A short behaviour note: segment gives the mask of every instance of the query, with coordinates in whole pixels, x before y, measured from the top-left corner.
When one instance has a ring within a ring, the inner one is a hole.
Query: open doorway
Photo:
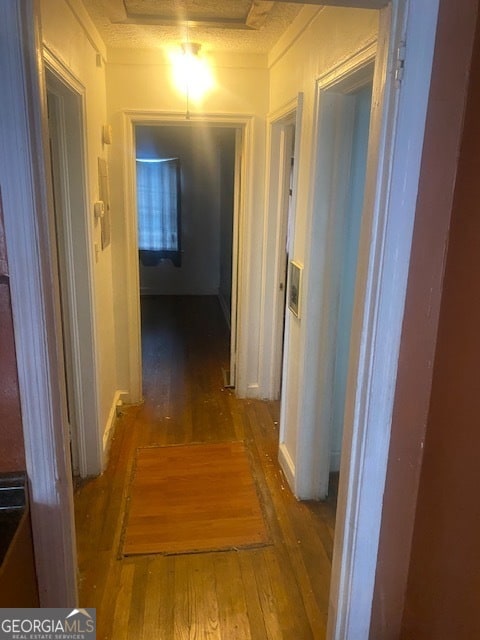
[[[66,405],[73,473],[83,478],[101,472],[103,455],[98,427],[97,394],[97,364],[95,355],[93,317],[93,298],[90,220],[85,214],[87,210],[84,152],[83,100],[81,87],[76,87],[74,79],[63,77],[56,68],[55,61],[47,57],[46,78],[51,169],[54,203],[55,242],[58,259],[59,300],[62,335],[61,340],[64,365]]]
[[[332,380],[332,401],[330,431],[330,454],[328,462],[329,467],[324,470],[324,482],[329,483],[330,473],[338,473],[340,469],[346,388],[349,363],[350,342],[360,233],[362,217],[372,90],[372,78],[367,84],[349,93],[341,93],[332,98],[337,102],[345,106],[341,117],[337,120],[335,133],[336,137],[345,136],[343,143],[339,145],[340,153],[337,160],[342,166],[343,177],[337,188],[338,204],[335,208],[335,219],[338,226],[334,244],[336,256],[331,258],[336,262],[331,271],[332,285],[338,290],[338,297],[333,300],[338,304],[332,304],[334,345]]]
[[[350,347],[354,298],[357,274],[358,250],[362,219],[370,119],[374,58],[369,56],[354,68],[348,67],[333,78],[317,85],[317,97],[316,170],[314,184],[314,208],[310,259],[306,297],[308,301],[304,319],[311,346],[307,357],[308,377],[305,389],[309,396],[303,405],[303,420],[311,425],[312,440],[309,447],[307,462],[299,465],[296,480],[297,496],[323,499],[328,495],[330,472],[338,472],[340,468],[347,383],[350,361]],[[284,438],[286,411],[282,416],[282,438]]]
[[[266,398],[278,400],[281,396],[281,392],[284,376],[288,373],[284,368],[287,275],[289,256],[292,252],[293,232],[295,217],[298,175],[298,164],[296,160],[301,133],[303,102],[303,94],[299,93],[296,100],[279,113],[271,115],[269,134],[269,156],[268,199],[266,229],[266,249],[264,258],[265,286],[264,308],[265,324],[269,329],[265,332],[264,349],[265,355],[264,360],[265,364],[263,384]]]
[[[238,191],[239,171],[237,164],[238,131],[234,128],[195,124],[165,125],[137,124],[135,128],[136,184],[137,192],[137,225],[139,257],[139,285],[141,299],[147,296],[208,296],[217,298],[230,333],[230,366],[226,361],[223,376],[225,387],[233,387],[235,383],[236,279],[237,243],[236,220],[238,216]]]
[[[281,396],[285,329],[286,295],[287,273],[289,260],[291,232],[294,208],[295,168],[295,138],[296,112],[293,112],[283,119],[273,124],[273,153],[279,152],[279,173],[275,176],[273,188],[277,190],[278,221],[277,244],[276,285],[278,289],[276,299],[273,354],[273,398],[277,399]]]

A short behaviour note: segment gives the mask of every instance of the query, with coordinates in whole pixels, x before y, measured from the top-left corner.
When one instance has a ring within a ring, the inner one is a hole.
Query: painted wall
[[[0,473],[25,470],[25,454],[16,359],[9,282],[8,269],[3,222],[2,206],[0,200]]]
[[[478,614],[478,599],[480,592],[480,503],[478,497],[480,482],[480,467],[479,463],[480,439],[479,419],[480,411],[480,337],[478,329],[480,321],[480,218],[478,214],[480,195],[480,122],[478,116],[480,108],[480,29],[477,25],[468,102],[453,206],[430,405],[413,538],[409,575],[401,637],[422,640],[446,640],[454,637],[458,640],[480,637],[480,618]]]
[[[146,267],[140,263],[140,293],[159,295],[218,295],[220,290],[222,246],[222,229],[231,225],[233,201],[229,207],[222,206],[223,176],[222,158],[230,161],[230,167],[233,160],[227,158],[227,149],[223,141],[222,129],[198,126],[167,126],[137,126],[136,131],[137,156],[144,158],[164,158],[179,157],[181,166],[181,212],[182,261],[180,267],[175,267],[170,260],[162,261],[158,266]],[[226,132],[231,139],[235,132]]]
[[[243,304],[240,312],[242,360],[239,364],[239,394],[255,396],[260,393],[258,379],[260,340],[261,270],[265,177],[265,118],[268,108],[268,73],[265,55],[222,55],[212,53],[210,57],[217,85],[201,105],[190,104],[192,120],[206,116],[210,120],[227,119],[231,122],[249,122],[250,126],[247,143],[250,155],[244,178],[246,190],[243,220],[245,241],[243,247]],[[127,210],[125,198],[125,163],[132,161],[126,157],[125,116],[127,112],[133,117],[140,114],[152,119],[164,117],[172,124],[185,122],[186,99],[177,92],[172,83],[170,63],[163,51],[143,51],[112,49],[109,53],[107,69],[107,88],[108,118],[113,128],[113,139],[111,159],[111,179],[116,188],[112,190],[112,206],[115,213],[115,220],[112,230],[114,257],[114,284],[116,335],[119,344],[127,344],[129,339],[126,290],[124,284],[128,275],[128,220],[133,212]],[[128,389],[130,368],[128,349],[118,352],[119,384]]]
[[[43,44],[62,63],[85,89],[86,141],[87,176],[89,209],[84,215],[90,216],[94,246],[91,251],[95,309],[93,321],[95,325],[99,388],[98,392],[99,404],[98,424],[101,436],[108,427],[112,418],[117,388],[116,371],[116,351],[113,303],[112,258],[111,246],[101,251],[101,232],[99,223],[93,218],[93,203],[99,199],[98,170],[98,157],[108,158],[108,148],[102,144],[102,127],[107,121],[106,102],[105,61],[106,49],[80,1],[40,0]]]
[[[477,466],[469,468],[464,459],[465,435],[471,428],[465,413],[474,406],[460,401],[458,376],[461,364],[467,363],[464,344],[449,373],[443,366],[454,354],[440,341],[442,366],[435,365],[435,385],[432,408],[437,418],[430,412],[430,398],[446,251],[458,161],[478,0],[466,1],[461,12],[447,0],[441,0],[424,144],[398,372],[384,501],[370,634],[370,639],[398,640],[402,623],[414,525],[417,535],[423,529],[423,540],[417,539],[411,564],[417,580],[424,573],[422,594],[411,574],[404,638],[443,638],[442,631],[406,633],[414,618],[431,622],[433,596],[445,607],[437,613],[448,629],[447,613],[457,620],[441,592],[449,588],[459,612],[464,612],[456,597],[469,597],[469,588],[465,589],[463,549],[469,549],[471,538],[461,539],[469,519],[478,539],[478,516],[460,512],[464,497],[460,489]],[[457,346],[463,339],[456,331],[466,332],[466,327],[452,326],[452,309],[442,308],[443,341],[446,329],[455,329],[449,336]],[[418,486],[424,451],[428,446],[429,452],[421,498],[417,509]],[[425,501],[427,486],[439,510],[430,523],[426,521],[428,506]],[[472,224],[472,199],[476,182],[474,177],[465,200],[467,223]],[[451,392],[445,388],[444,409],[451,403],[445,416],[439,416],[439,391],[447,381],[453,387]],[[471,241],[478,237],[478,228],[470,226],[473,236],[465,245],[466,261],[472,257]],[[469,284],[467,277],[460,285],[462,306],[468,304],[465,294]],[[430,431],[439,430],[439,437],[429,435],[430,442],[424,443],[428,419]],[[458,458],[458,478],[449,475]],[[451,423],[447,423],[454,407],[459,409],[460,423],[455,412]],[[462,638],[456,627],[446,637]],[[445,444],[445,466],[441,469],[442,448]],[[414,595],[419,598],[418,608],[412,608]],[[458,174],[464,190],[466,175]],[[472,452],[477,444],[473,441],[467,445]],[[476,256],[471,265],[478,274]],[[458,309],[459,319],[465,311],[463,306]],[[469,135],[473,136],[477,129],[470,127]],[[436,517],[441,514],[445,517],[441,524]],[[472,555],[471,566],[479,567]],[[443,544],[444,557],[437,552]],[[470,383],[478,377],[475,369]],[[457,193],[456,217],[460,200]],[[458,570],[451,565],[450,561],[456,561]],[[458,529],[451,537],[459,518]],[[448,474],[452,484],[445,483]],[[456,486],[455,496],[449,492]]]
[[[295,99],[299,92],[303,92],[304,99],[302,127],[297,133],[299,146],[297,196],[291,258],[305,265],[303,288],[304,292],[308,285],[309,240],[312,217],[311,187],[314,145],[314,115],[316,79],[334,70],[339,64],[370,45],[376,40],[378,29],[378,15],[376,11],[358,10],[328,7],[324,8],[306,7],[279,42],[269,54],[270,80],[270,112],[274,113]],[[305,343],[305,297],[302,298],[301,321],[287,312],[285,331],[286,356],[288,364],[288,376],[284,377],[282,431],[282,449],[288,461],[291,476],[295,474],[301,407],[299,401],[304,387],[303,368],[308,347]],[[292,32],[296,34],[292,42]],[[302,21],[301,29],[297,23]],[[267,336],[268,327],[264,327]]]

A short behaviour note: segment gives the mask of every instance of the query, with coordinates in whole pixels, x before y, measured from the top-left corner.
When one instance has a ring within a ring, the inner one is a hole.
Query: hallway
[[[332,553],[335,506],[333,501],[323,503],[297,502],[292,495],[277,463],[278,403],[236,399],[233,391],[223,388],[222,368],[228,368],[228,334],[219,304],[214,297],[161,297],[142,298],[142,340],[145,403],[124,408],[118,418],[107,469],[102,476],[81,483],[74,494],[78,553],[80,606],[97,608],[97,638],[102,639],[152,639],[215,638],[227,640],[295,640],[322,639],[325,635]],[[169,556],[153,555],[124,558],[120,556],[122,528],[126,500],[136,448],[148,445],[166,445],[196,442],[222,442],[244,440],[254,463],[254,473],[269,526],[272,544],[261,548],[223,552]]]

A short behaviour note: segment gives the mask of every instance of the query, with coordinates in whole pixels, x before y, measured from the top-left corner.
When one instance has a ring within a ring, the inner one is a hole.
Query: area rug
[[[268,544],[269,538],[246,450],[242,442],[164,446],[137,449],[135,469],[128,500],[123,537],[123,555],[130,555],[164,553],[175,554],[234,549]]]

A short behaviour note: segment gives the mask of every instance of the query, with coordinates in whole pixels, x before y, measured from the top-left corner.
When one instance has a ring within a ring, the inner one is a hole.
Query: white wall
[[[102,144],[102,125],[107,122],[105,69],[104,62],[106,51],[104,45],[80,2],[72,0],[68,3],[61,0],[41,0],[40,4],[43,42],[51,53],[76,79],[83,86],[85,93],[86,140],[87,177],[89,210],[84,215],[90,217],[93,242],[98,246],[97,261],[93,259],[95,252],[91,247],[94,296],[94,331],[96,338],[99,388],[98,393],[98,421],[101,438],[112,420],[117,388],[116,381],[116,348],[113,312],[112,253],[111,247],[101,250],[100,225],[93,219],[93,203],[99,199],[98,172],[98,157],[108,158],[107,148]],[[103,60],[99,66],[97,59],[98,53]]]
[[[248,158],[243,182],[245,189],[244,209],[242,219],[243,228],[242,269],[243,281],[240,285],[241,307],[239,311],[240,333],[239,337],[238,392],[242,395],[259,395],[259,377],[261,270],[265,180],[265,118],[268,106],[268,74],[265,55],[219,55],[212,53],[211,58],[217,86],[205,99],[202,105],[190,105],[192,120],[202,119],[249,123],[246,138]],[[161,118],[168,119],[171,124],[185,121],[185,98],[177,93],[172,83],[170,63],[162,51],[142,51],[111,49],[107,69],[107,90],[108,118],[113,128],[113,138],[111,162],[112,198],[115,219],[113,229],[115,318],[118,343],[125,346],[131,338],[125,283],[128,279],[129,267],[126,262],[129,242],[127,232],[130,214],[125,205],[125,190],[126,162],[131,162],[131,157],[125,158],[128,133],[125,129],[125,117],[148,116],[153,123]],[[128,349],[121,349],[118,354],[119,383],[128,389],[130,373],[137,363],[130,363]]]
[[[326,7],[322,9],[307,6],[299,15],[291,29],[297,28],[298,34],[292,40],[288,31],[269,54],[270,82],[270,112],[275,113],[294,100],[299,92],[304,92],[302,128],[297,132],[299,153],[297,157],[298,167],[298,178],[292,258],[304,265],[303,291],[307,291],[309,277],[315,278],[316,274],[310,274],[308,270],[313,206],[312,199],[312,187],[314,152],[314,119],[316,80],[329,73],[356,53],[368,48],[376,39],[378,27],[378,12],[372,11]],[[285,345],[288,368],[282,392],[282,419],[281,432],[282,462],[290,480],[294,485],[298,440],[306,435],[302,432],[303,390],[308,381],[304,379],[304,365],[310,348],[305,342],[305,326],[308,321],[307,299],[304,295],[301,301],[301,319],[297,320],[287,311],[285,334]]]
[[[222,211],[221,193],[222,189],[222,162],[224,147],[220,134],[222,130],[206,126],[136,126],[136,145],[138,157],[147,158],[179,158],[181,169],[181,243],[182,253],[181,266],[177,267],[169,260],[162,261],[156,266],[143,266],[140,262],[140,289],[142,294],[165,295],[218,295],[220,290],[222,217],[232,217],[232,208]]]

